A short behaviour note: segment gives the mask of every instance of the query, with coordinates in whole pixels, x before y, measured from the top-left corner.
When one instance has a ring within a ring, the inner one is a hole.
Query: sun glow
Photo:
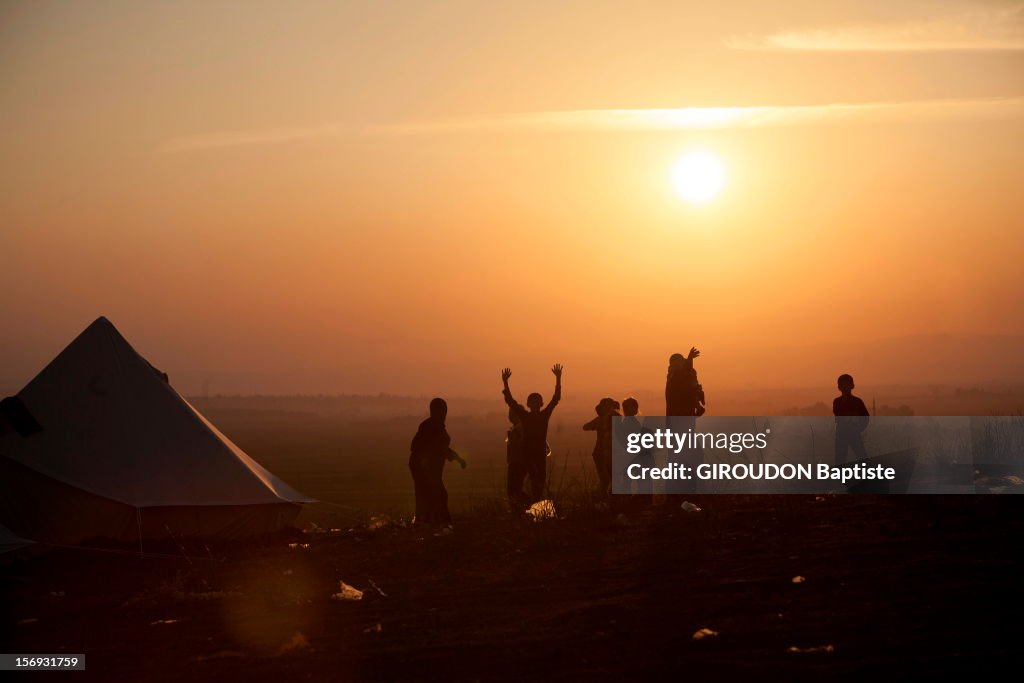
[[[688,152],[677,160],[671,169],[671,180],[673,188],[684,201],[695,204],[705,203],[715,198],[723,189],[726,179],[726,172],[724,164],[718,156],[710,152],[701,150]]]

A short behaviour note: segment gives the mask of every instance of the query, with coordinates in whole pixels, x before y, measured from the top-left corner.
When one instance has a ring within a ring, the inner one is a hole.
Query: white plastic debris
[[[697,630],[692,636],[692,640],[697,641],[714,638],[720,634],[718,632],[706,627]]]
[[[800,575],[796,575],[798,576],[794,576],[791,580],[793,584],[800,584],[805,582],[806,578]]]
[[[548,499],[536,502],[526,510],[526,514],[530,515],[534,521],[540,521],[550,519],[557,519],[557,513],[553,501]]]
[[[825,654],[834,652],[834,646],[830,644],[820,646],[810,647],[805,648],[794,646],[787,647],[787,653],[802,654]]]
[[[176,623],[180,620],[176,619],[159,619],[150,623],[151,626],[160,625],[168,625]]]
[[[340,592],[333,594],[332,599],[340,601],[359,601],[363,599],[364,592],[348,584],[343,581],[339,581],[340,587]]]
[[[311,544],[308,543],[289,543],[288,546],[290,549],[297,550],[308,550]]]
[[[681,505],[681,509],[686,512],[700,512],[703,510],[699,506],[689,501],[684,501]]]
[[[385,528],[393,522],[387,516],[377,515],[371,517],[367,524],[367,529],[373,531]]]

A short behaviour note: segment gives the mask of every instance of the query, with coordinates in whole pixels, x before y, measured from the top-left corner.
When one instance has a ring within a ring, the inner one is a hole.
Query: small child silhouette
[[[852,394],[855,384],[852,376],[848,374],[841,374],[836,382],[841,395],[833,400],[833,412],[836,424],[835,441],[835,456],[836,464],[840,465],[846,462],[848,451],[852,449],[857,459],[863,460],[867,458],[861,434],[869,424],[869,413],[862,399]]]

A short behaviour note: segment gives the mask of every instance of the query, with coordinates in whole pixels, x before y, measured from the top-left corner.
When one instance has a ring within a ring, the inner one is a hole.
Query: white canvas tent
[[[0,436],[0,522],[19,534],[44,542],[66,543],[99,537],[126,540],[180,536],[244,537],[278,530],[293,521],[303,503],[314,502],[272,475],[228,439],[170,386],[165,377],[136,352],[108,320],[101,317],[89,326],[16,396],[42,430],[27,436],[11,431]]]

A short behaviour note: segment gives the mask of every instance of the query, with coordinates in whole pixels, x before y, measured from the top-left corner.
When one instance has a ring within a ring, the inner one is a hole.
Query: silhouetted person
[[[868,410],[862,399],[852,394],[855,384],[852,376],[848,374],[841,374],[836,382],[841,395],[833,400],[833,412],[836,424],[835,441],[835,456],[836,464],[840,465],[846,462],[848,451],[852,449],[858,461],[867,458],[862,438],[862,434],[868,425],[870,419]]]
[[[510,406],[508,416],[511,426],[507,433],[506,443],[507,469],[507,495],[510,503],[515,506],[520,504],[527,500],[527,496],[523,490],[523,485],[528,473],[526,465],[524,447],[524,437],[522,424],[516,411]]]
[[[582,426],[584,430],[596,432],[595,446],[592,455],[598,473],[598,489],[601,496],[609,495],[611,491],[613,465],[612,464],[612,418],[619,415],[620,404],[612,398],[603,398],[595,408],[596,417]]]
[[[670,356],[665,388],[667,425],[676,433],[684,433],[696,427],[696,417],[705,414],[705,398],[703,389],[698,380],[693,361],[701,354],[698,349],[692,346],[687,356],[677,353]],[[699,447],[691,447],[670,456],[670,462],[676,462],[691,468],[690,473],[694,475],[697,467],[703,460],[703,450]],[[674,494],[687,494],[696,492],[696,476],[688,480],[676,479],[666,481],[666,492]]]
[[[429,403],[430,416],[420,424],[417,432],[412,441],[410,449],[409,467],[413,477],[416,508],[415,522],[438,525],[450,525],[451,519],[448,507],[448,495],[442,480],[444,466],[446,461],[457,461],[464,470],[467,464],[450,446],[451,439],[446,430],[445,421],[447,413],[447,404],[442,398],[435,398]]]
[[[554,392],[549,403],[544,407],[543,398],[539,393],[531,393],[527,399],[528,410],[513,399],[508,382],[512,371],[506,367],[502,372],[503,388],[503,396],[510,409],[515,412],[522,426],[523,434],[523,448],[524,460],[530,480],[530,497],[533,502],[544,499],[547,465],[546,460],[548,452],[547,443],[547,430],[551,414],[561,399],[561,378],[563,369],[561,364],[556,364],[551,368],[556,380]]]
[[[640,418],[638,401],[634,398],[628,398],[622,401],[623,417],[624,415],[622,434],[623,438],[632,433],[642,433],[646,431]],[[641,505],[651,505],[653,501],[653,480],[649,477],[636,480],[629,479],[628,474],[624,471],[618,474],[625,483],[624,490],[628,492],[635,486],[635,501]],[[636,464],[643,468],[655,468],[655,459],[652,449],[643,449],[632,460],[629,465]],[[624,452],[626,444],[622,443]]]
[[[667,416],[693,417],[703,415],[705,411],[705,399],[703,390],[697,379],[697,375],[693,362],[701,353],[694,346],[686,357],[681,354],[673,354],[670,358],[667,375],[665,392]]]

